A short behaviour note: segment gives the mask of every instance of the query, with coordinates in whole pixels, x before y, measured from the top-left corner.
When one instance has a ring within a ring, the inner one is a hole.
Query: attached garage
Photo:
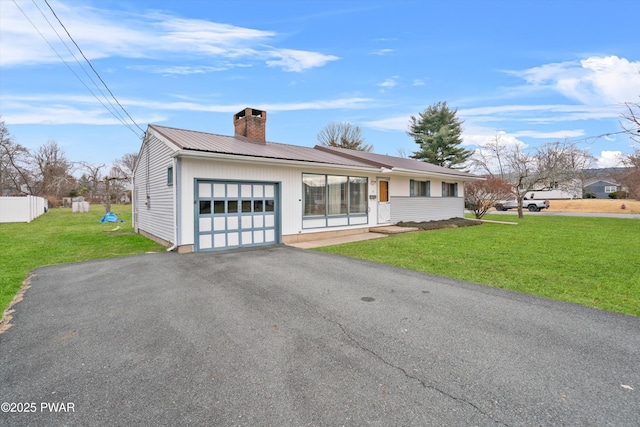
[[[195,234],[195,251],[207,251],[281,243],[281,234],[279,228],[279,183],[266,182],[220,181],[208,180],[197,180],[196,185]]]

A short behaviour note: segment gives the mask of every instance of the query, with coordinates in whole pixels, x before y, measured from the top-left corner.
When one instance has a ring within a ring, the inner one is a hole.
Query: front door
[[[390,214],[389,189],[389,179],[378,179],[378,203],[377,207],[378,215],[378,223],[388,223],[391,221]]]

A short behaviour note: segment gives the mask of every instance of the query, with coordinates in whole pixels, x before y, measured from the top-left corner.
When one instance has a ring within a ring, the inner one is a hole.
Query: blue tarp
[[[109,222],[113,222],[115,223],[120,222],[124,222],[124,220],[121,220],[119,221],[116,214],[110,212],[106,214],[105,214],[101,220],[99,221],[102,223]]]

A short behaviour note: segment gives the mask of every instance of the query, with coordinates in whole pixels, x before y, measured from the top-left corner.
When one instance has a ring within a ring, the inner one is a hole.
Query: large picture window
[[[303,214],[304,218],[315,217],[348,217],[352,215],[367,215],[367,187],[368,181],[366,177],[355,177],[331,175],[303,174],[302,180],[303,186]]]

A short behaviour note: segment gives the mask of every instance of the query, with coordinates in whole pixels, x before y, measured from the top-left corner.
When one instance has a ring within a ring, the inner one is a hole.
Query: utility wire
[[[120,107],[139,130],[144,133],[145,131],[140,127],[126,110],[117,99],[113,93],[109,88],[106,83],[102,78],[97,71],[93,66],[82,50],[73,38],[65,26],[55,12],[47,0],[44,1],[67,34],[69,38],[74,44],[85,60],[112,97],[113,99]]]
[[[117,100],[116,101],[120,107],[127,115],[140,131],[142,131],[142,134],[138,134],[138,133],[130,124],[129,125],[121,114],[118,118],[117,109],[114,113],[100,98],[83,80],[73,69],[70,65],[61,55],[56,49],[49,41],[46,36],[42,33],[38,27],[31,19],[28,15],[18,4],[16,0],[12,0],[15,5],[20,11],[27,20],[38,33],[45,42],[78,80],[96,99],[102,106],[122,124],[126,127],[140,139],[144,138],[145,131],[141,128],[137,124],[131,117]],[[98,76],[109,92],[113,95],[104,82],[98,75]],[[108,98],[100,91],[105,99],[109,102]],[[96,84],[92,79],[93,84],[100,90]],[[74,55],[72,53],[73,58],[78,62]],[[67,45],[64,46],[68,49]],[[96,73],[98,73],[91,67]],[[82,69],[84,70],[86,75],[86,70]],[[40,12],[42,13],[39,7]]]
[[[613,135],[629,133],[627,131],[623,130],[624,131],[611,132],[598,135],[594,136],[589,136],[581,139],[575,140],[569,140],[569,142],[578,142],[583,141],[587,144],[592,144],[598,140],[598,139],[606,137]]]
[[[120,118],[121,123],[133,130],[126,122],[125,118],[107,97],[103,91],[93,79],[86,69],[78,59],[63,39],[44,13],[37,4],[35,0],[32,0],[32,2],[39,11],[44,18],[63,44],[69,53],[74,59],[80,68],[93,84],[102,96],[111,107],[111,109],[105,106],[113,115],[117,114]]]
[[[125,126],[131,130],[138,138],[142,137],[128,124],[112,112],[104,103],[91,89],[73,69],[69,64],[60,54],[55,48],[47,39],[44,35],[21,7],[17,4],[15,0],[12,0],[16,6],[30,23],[59,58],[76,77],[85,87],[96,99],[101,104],[119,121]]]

